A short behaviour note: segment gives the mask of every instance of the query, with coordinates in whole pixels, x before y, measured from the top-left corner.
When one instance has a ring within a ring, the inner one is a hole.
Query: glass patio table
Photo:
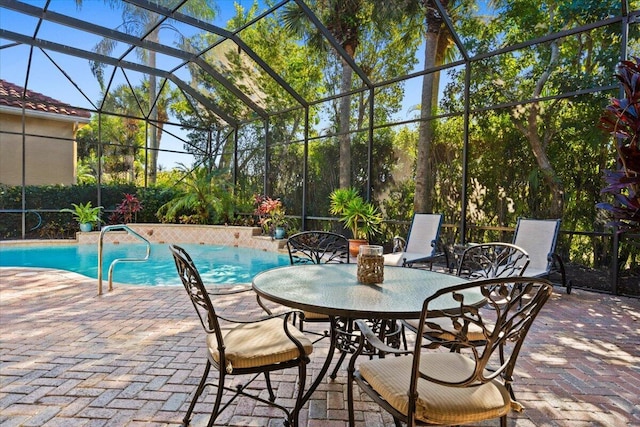
[[[385,266],[383,282],[378,284],[362,284],[357,281],[357,264],[308,264],[275,268],[260,273],[254,277],[252,287],[260,297],[291,308],[329,315],[332,326],[330,346],[327,358],[321,370],[302,400],[306,402],[325,375],[331,362],[336,345],[336,318],[392,320],[403,319],[415,319],[420,317],[424,300],[440,289],[466,282],[464,278],[421,269]],[[460,305],[449,297],[435,300],[430,304],[432,308],[455,310]],[[479,305],[485,299],[478,290],[464,291],[466,302],[477,301]]]

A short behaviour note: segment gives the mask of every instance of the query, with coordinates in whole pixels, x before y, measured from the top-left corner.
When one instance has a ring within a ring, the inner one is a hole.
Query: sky
[[[30,49],[27,45],[0,49],[0,78],[21,86],[27,83],[29,89],[40,92],[66,103],[82,107],[90,107],[90,102],[72,84],[67,82],[62,72],[38,49],[34,50],[33,62],[30,67],[28,62]],[[109,28],[114,28],[122,23],[121,11],[105,7],[104,0],[84,0],[81,10],[77,8],[74,0],[53,0],[50,7],[52,11],[65,14],[81,19],[87,15],[91,17],[91,22]],[[88,61],[59,53],[47,51],[51,58],[60,65],[91,101],[96,102],[100,96],[100,88],[91,71]],[[39,30],[39,37],[84,50],[91,51],[102,38],[59,25],[45,22]],[[0,28],[22,34],[32,35],[38,20],[0,8]],[[213,24],[224,27],[227,21],[234,13],[233,0],[216,0],[221,12]],[[166,30],[160,35],[166,40],[176,36]],[[28,0],[28,4],[42,6],[45,0]],[[164,59],[168,68],[178,62],[170,63],[160,55],[159,59],[161,67]],[[126,57],[133,62],[141,63],[133,54]],[[0,45],[4,46],[11,42],[0,38]],[[115,49],[114,54],[123,52],[124,46]],[[30,69],[28,82],[24,81],[28,69]],[[239,4],[248,4],[248,0],[240,0]]]
[[[38,48],[34,49],[31,63],[29,63],[30,47],[25,45],[11,46],[14,42],[0,38],[0,59],[0,78],[15,84],[43,94],[72,106],[94,110],[101,95],[100,86],[91,71],[89,61],[49,50],[44,53]],[[104,0],[84,0],[81,9],[77,9],[75,0],[52,0],[49,10],[80,19],[90,15],[91,22],[109,28],[115,28],[122,23],[121,11],[105,7]],[[101,38],[60,25],[46,22],[40,28],[38,34],[40,38],[87,51],[92,51]],[[35,30],[38,20],[6,9],[0,9],[0,28],[10,31],[31,36]],[[213,23],[226,28],[226,23],[235,13],[234,0],[216,0],[220,13]],[[173,167],[179,163],[191,164],[192,160],[190,156],[173,153],[160,153],[159,162],[164,168]],[[183,151],[183,143],[166,132],[163,136],[162,149]],[[115,84],[125,84],[128,77],[135,86],[144,77],[137,72],[127,71],[126,76],[117,71]],[[171,69],[180,63],[163,55],[158,55],[158,67]],[[166,130],[185,139],[186,132],[176,126],[167,126]],[[163,40],[175,40],[176,34],[170,34],[167,29],[160,34]],[[40,7],[45,4],[45,0],[28,0],[24,3]],[[140,59],[131,53],[126,59],[133,62],[142,63]],[[248,7],[253,3],[246,0],[236,0],[240,5]],[[113,53],[124,53],[125,46],[117,46]]]

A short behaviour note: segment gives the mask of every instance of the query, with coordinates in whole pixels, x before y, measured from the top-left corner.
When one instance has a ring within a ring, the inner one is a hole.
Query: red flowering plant
[[[286,228],[288,224],[285,215],[285,209],[283,204],[280,199],[273,199],[269,197],[261,195],[256,195],[255,200],[256,208],[254,214],[258,216],[259,220],[259,224],[262,228],[265,234],[273,234],[276,228],[281,227]]]
[[[136,213],[142,210],[143,207],[141,203],[135,195],[125,193],[124,198],[110,217],[110,223],[115,224],[122,223],[126,224],[132,222]]]
[[[612,99],[600,120],[601,127],[612,135],[616,140],[616,147],[618,170],[606,170],[603,177],[607,185],[601,193],[613,193],[616,204],[606,203],[598,203],[597,207],[611,212],[614,219],[611,223],[620,227],[620,231],[637,230],[640,226],[640,90],[640,57],[633,60],[622,61],[618,67],[618,72],[616,76],[621,82],[625,96],[621,99]]]

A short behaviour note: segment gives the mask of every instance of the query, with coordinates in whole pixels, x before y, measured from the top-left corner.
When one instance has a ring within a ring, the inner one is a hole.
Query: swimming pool
[[[250,283],[255,275],[267,269],[290,264],[288,256],[276,253],[247,248],[196,244],[180,244],[192,256],[205,284],[214,283],[221,284]],[[98,274],[97,245],[66,245],[32,246],[9,245],[0,247],[0,267],[38,267],[55,268],[74,272],[97,279]],[[120,262],[113,268],[113,282],[143,285],[181,285],[168,244],[151,244],[151,251],[149,260],[145,262]],[[120,258],[144,258],[147,246],[140,244],[121,244],[119,245],[105,245],[103,249],[103,280],[108,281],[108,270],[112,260]]]

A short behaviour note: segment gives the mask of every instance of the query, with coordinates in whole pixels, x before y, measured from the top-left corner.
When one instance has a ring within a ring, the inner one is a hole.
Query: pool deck
[[[116,284],[114,291],[97,297],[96,280],[57,270],[0,268],[0,422],[1,426],[125,426],[179,426],[203,369],[205,357],[201,328],[183,287],[140,287]],[[515,393],[526,410],[510,415],[509,426],[640,426],[640,300],[575,290],[568,296],[562,287],[557,289],[534,324],[521,353],[516,371]],[[343,368],[335,381],[324,381],[301,412],[301,427],[346,427],[346,373]],[[240,399],[222,414],[216,425],[281,427],[282,413],[247,399]],[[359,396],[356,404],[358,427],[393,426],[391,418],[365,397]],[[260,312],[251,292],[224,298],[220,305],[221,314],[243,316]],[[285,402],[291,402],[296,371],[272,376],[278,396]],[[314,377],[326,355],[326,339],[315,345],[309,372]],[[205,426],[210,406],[198,403],[191,426]],[[479,426],[498,425],[497,419]]]

